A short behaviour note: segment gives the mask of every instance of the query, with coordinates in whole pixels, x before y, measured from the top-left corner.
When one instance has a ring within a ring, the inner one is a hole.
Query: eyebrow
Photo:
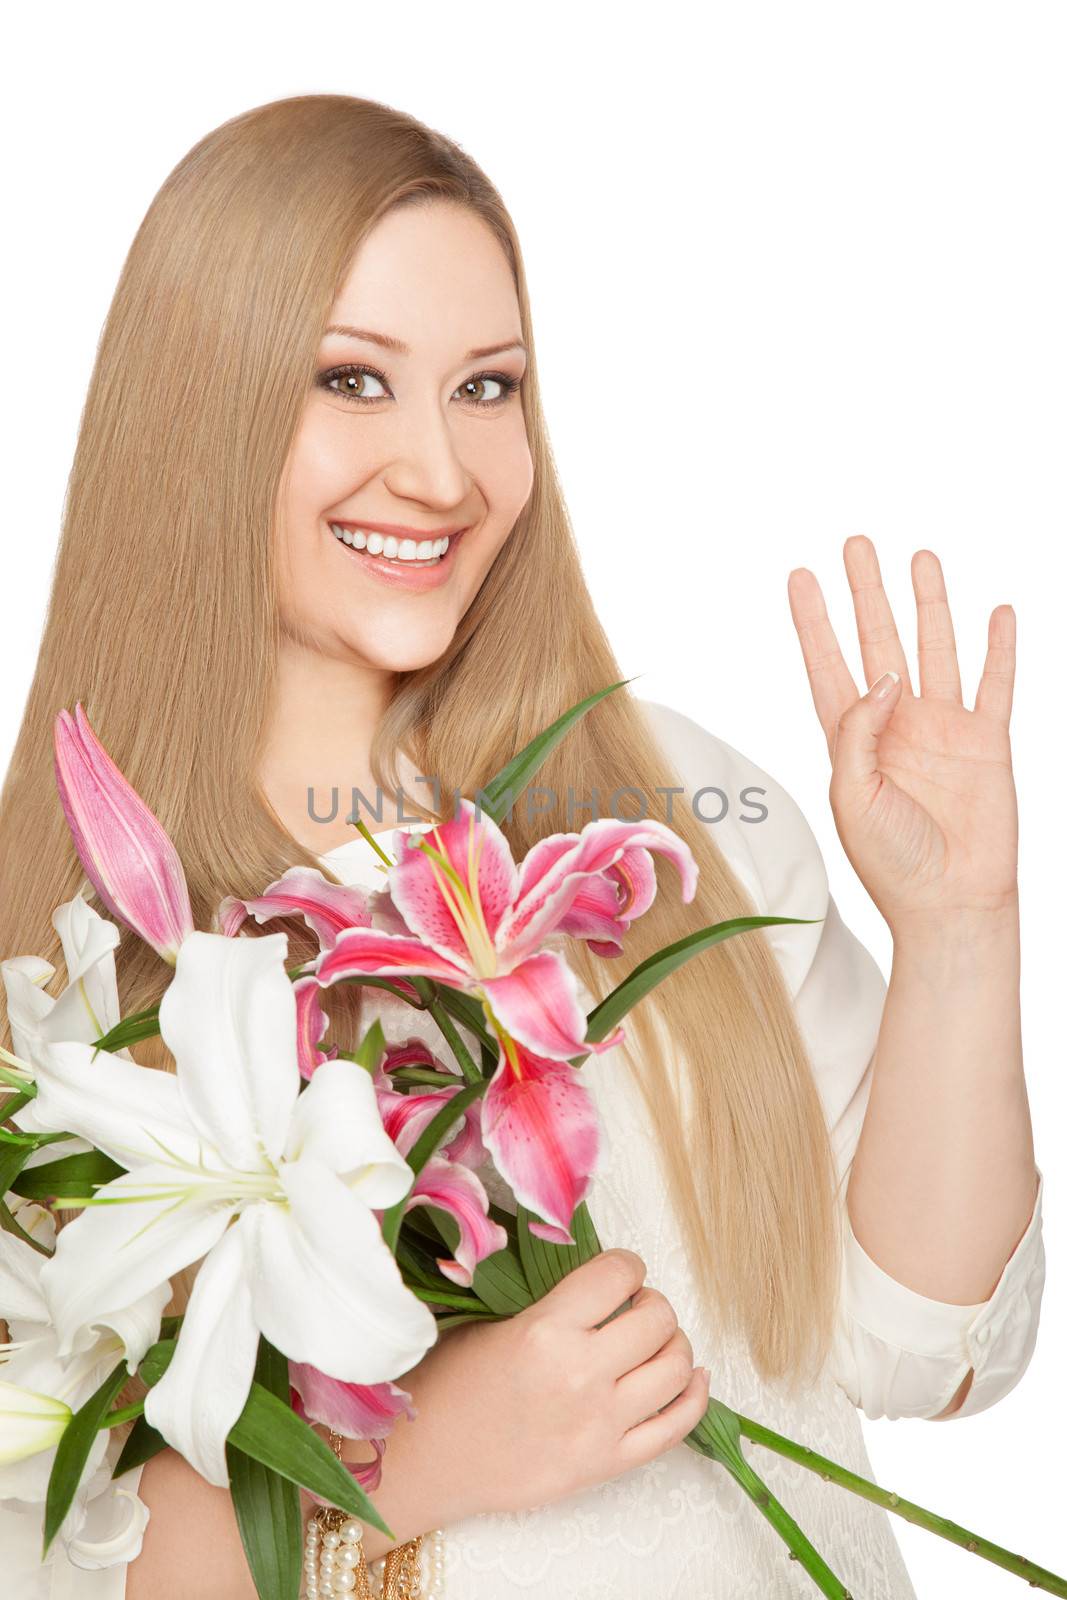
[[[325,334],[333,333],[374,343],[403,355],[411,355],[410,347],[394,337],[369,330],[356,328],[348,325],[331,324],[324,330]],[[463,359],[468,360],[482,359],[512,349],[519,349],[526,355],[526,348],[521,340],[516,339],[493,345],[474,348],[468,351]]]

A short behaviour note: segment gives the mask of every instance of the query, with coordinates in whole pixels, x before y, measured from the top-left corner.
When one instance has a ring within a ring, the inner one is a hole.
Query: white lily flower
[[[117,925],[99,915],[80,894],[56,908],[52,920],[62,946],[67,985],[56,999],[43,988],[55,974],[55,967],[38,956],[22,956],[0,961],[0,978],[4,983],[14,1054],[32,1068],[41,1043],[68,1040],[90,1043],[114,1027],[120,1019],[114,952],[121,936]],[[44,1147],[29,1158],[28,1166],[89,1150],[86,1140],[76,1139]],[[16,1126],[23,1132],[42,1132],[33,1101],[12,1117]],[[126,1050],[118,1053],[130,1060]]]
[[[10,1344],[0,1347],[0,1500],[20,1509],[43,1507],[57,1445],[71,1417],[123,1358],[131,1375],[159,1333],[161,1315],[171,1292],[169,1282],[157,1287],[123,1313],[76,1330],[70,1353],[61,1357],[40,1282],[47,1258],[17,1236],[0,1232],[0,1314],[8,1324]],[[119,1453],[115,1436],[102,1429],[91,1447],[80,1484],[57,1536],[72,1564],[92,1567],[135,1559],[139,1552],[148,1510],[137,1496],[112,1484],[110,1473]],[[12,1195],[21,1228],[49,1248],[55,1241],[55,1221],[43,1208]],[[93,1524],[108,1522],[112,1535],[106,1545],[91,1537]]]
[[[55,1257],[41,1270],[44,1290],[64,1352],[79,1326],[130,1302],[186,1265],[201,1262],[171,1365],[147,1396],[145,1416],[209,1483],[228,1485],[225,1441],[249,1394],[260,1332],[285,1355],[344,1381],[368,1384],[394,1379],[419,1361],[437,1337],[433,1313],[405,1285],[374,1214],[404,1198],[414,1174],[383,1129],[373,1083],[365,1069],[342,1058],[326,1061],[300,1094],[294,989],[285,971],[286,934],[241,939],[194,931],[178,948],[175,975],[160,1005],[160,1031],[176,1062],[176,1074],[153,1071],[100,1052],[90,1066],[88,1045],[63,1041],[42,1047],[38,1063],[37,1114],[50,1128],[78,1133],[130,1170],[99,1190],[81,1217],[60,1231]]]

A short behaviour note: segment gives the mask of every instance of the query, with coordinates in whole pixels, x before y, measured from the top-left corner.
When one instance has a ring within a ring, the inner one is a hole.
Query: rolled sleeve
[[[1024,1374],[1035,1349],[1045,1277],[1045,1255],[1042,1224],[1043,1175],[1038,1167],[1038,1186],[1032,1215],[991,1296],[983,1303],[961,1305],[929,1299],[897,1281],[872,1260],[857,1239],[846,1212],[841,1282],[841,1311],[835,1364],[838,1380],[869,1418],[936,1417],[949,1403],[970,1370],[974,1374],[964,1402],[943,1420],[975,1414],[990,1407],[1010,1392]]]

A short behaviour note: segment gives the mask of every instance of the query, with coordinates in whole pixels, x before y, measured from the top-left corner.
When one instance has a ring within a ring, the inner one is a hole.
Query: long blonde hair
[[[62,967],[50,911],[86,884],[59,805],[52,768],[53,717],[80,699],[104,745],[177,843],[202,929],[225,894],[254,895],[291,863],[319,864],[281,825],[256,781],[275,668],[278,624],[271,534],[279,483],[314,373],[318,344],[337,290],[361,241],[391,206],[444,200],[471,208],[495,233],[513,272],[529,359],[522,395],[535,476],[530,498],[442,658],[402,676],[370,752],[376,781],[395,787],[397,750],[406,749],[450,791],[473,795],[527,740],[582,697],[622,677],[583,578],[541,408],[528,294],[518,240],[499,193],[459,146],[393,107],[343,95],[311,94],[270,102],[227,121],[196,144],[167,177],[136,232],[106,321],[82,417],[39,659],[0,803],[0,955],[36,953]],[[714,1321],[743,1335],[762,1377],[801,1384],[822,1368],[832,1335],[840,1260],[831,1148],[823,1110],[781,970],[762,932],[750,932],[683,966],[628,1017],[628,1049],[660,1149],[703,1304]],[[642,785],[652,815],[668,821],[655,786],[677,782],[628,689],[602,700],[563,741],[537,778],[558,795]],[[673,878],[628,935],[625,956],[603,963],[576,941],[569,959],[598,998],[648,954],[697,927],[755,910],[710,833],[685,807],[670,818],[701,868],[695,901],[682,907]],[[157,1002],[171,970],[125,930],[117,957],[123,1014]],[[686,1063],[695,1110],[685,1118],[671,1089],[671,1049]],[[503,826],[518,859],[535,841],[521,804]],[[355,1025],[358,1006],[343,1012],[330,991],[334,1038]],[[173,1066],[160,1040],[133,1052],[147,1066]],[[286,921],[293,957],[315,949],[301,923]],[[535,833],[569,826],[549,813]]]

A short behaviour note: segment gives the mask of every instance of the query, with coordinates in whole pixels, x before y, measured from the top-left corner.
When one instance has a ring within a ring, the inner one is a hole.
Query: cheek
[[[520,416],[519,426],[502,437],[490,441],[478,476],[493,516],[512,522],[528,500],[533,485],[533,464],[524,425]]]

